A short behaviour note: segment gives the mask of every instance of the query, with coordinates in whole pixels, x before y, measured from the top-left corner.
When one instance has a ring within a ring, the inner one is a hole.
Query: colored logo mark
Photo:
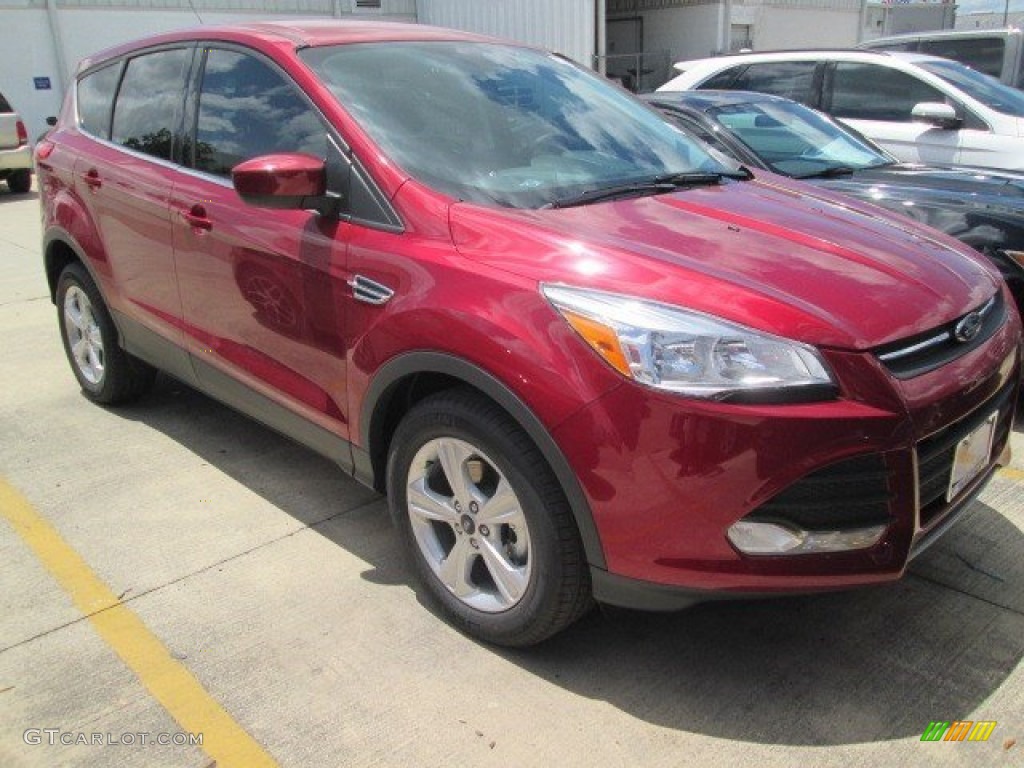
[[[997,724],[997,721],[933,721],[926,727],[920,741],[944,741],[951,742],[974,741],[984,742],[988,740]]]

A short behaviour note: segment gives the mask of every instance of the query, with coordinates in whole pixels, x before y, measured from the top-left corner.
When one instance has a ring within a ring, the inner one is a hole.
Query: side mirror
[[[53,127],[57,126],[58,118],[55,116],[48,116],[45,120],[45,122],[48,126]]]
[[[954,130],[960,127],[963,121],[957,114],[954,108],[948,104],[935,102],[922,102],[915,105],[912,110],[912,117],[915,121],[924,122],[944,130]]]
[[[254,206],[279,209],[315,210],[321,213],[327,213],[335,207],[335,201],[326,193],[326,173],[324,160],[307,154],[297,153],[282,153],[260,156],[243,162],[232,168],[232,179],[235,190],[246,203]]]

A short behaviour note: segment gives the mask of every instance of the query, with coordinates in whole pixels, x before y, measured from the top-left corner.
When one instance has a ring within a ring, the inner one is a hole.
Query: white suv
[[[662,92],[696,89],[746,90],[784,96],[831,114],[880,144],[902,161],[942,165],[958,164],[1024,171],[1024,93],[956,62],[923,54],[896,52],[810,50],[732,55],[677,63],[674,67],[683,73],[659,88]]]
[[[32,155],[25,124],[0,93],[0,180],[5,180],[11,193],[22,194],[30,192],[31,184]]]

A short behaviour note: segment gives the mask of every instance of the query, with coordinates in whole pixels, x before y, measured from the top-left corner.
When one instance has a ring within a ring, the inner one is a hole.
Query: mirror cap
[[[915,121],[924,122],[945,129],[954,129],[960,127],[962,120],[957,114],[953,106],[939,102],[920,102],[913,107],[911,115]]]
[[[236,165],[232,170],[232,179],[235,190],[246,203],[260,207],[294,209],[318,208],[317,201],[326,195],[326,173],[324,160],[305,153],[280,153],[256,157]]]

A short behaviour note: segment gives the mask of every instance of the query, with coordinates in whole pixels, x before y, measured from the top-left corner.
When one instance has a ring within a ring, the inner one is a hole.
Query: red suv
[[[512,646],[537,642],[565,627],[595,600],[637,608],[668,609],[716,596],[824,590],[893,580],[966,506],[1008,455],[1008,438],[1020,374],[1021,324],[1004,284],[989,263],[952,239],[889,214],[767,173],[752,174],[679,132],[629,94],[561,57],[527,47],[422,26],[330,23],[260,24],[168,34],[123,46],[82,62],[58,124],[36,151],[43,209],[45,267],[72,369],[88,399],[109,405],[138,397],[162,370],[336,460],[346,472],[389,495],[391,512],[422,580],[458,626],[483,639]]]

